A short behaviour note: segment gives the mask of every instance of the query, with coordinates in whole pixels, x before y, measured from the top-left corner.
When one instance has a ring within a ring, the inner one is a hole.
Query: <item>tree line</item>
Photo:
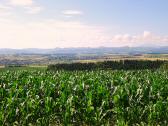
[[[121,60],[119,61],[108,61],[93,63],[69,63],[53,64],[48,66],[48,70],[67,70],[71,71],[76,70],[91,70],[100,69],[107,70],[105,69],[118,70],[135,70],[152,69],[157,69],[164,65],[163,64],[167,63],[167,61],[157,60],[153,61],[147,60]]]

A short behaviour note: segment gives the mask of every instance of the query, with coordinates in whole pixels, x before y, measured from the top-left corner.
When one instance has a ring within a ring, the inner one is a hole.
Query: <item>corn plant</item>
[[[115,70],[112,71],[108,70],[80,71],[41,71],[35,70],[31,71],[27,70],[20,70],[18,71],[6,71],[0,72],[0,125],[8,126],[9,125],[37,125],[41,126],[52,125],[117,125],[121,126],[124,125],[168,125],[168,72],[163,70],[135,70],[131,71]]]

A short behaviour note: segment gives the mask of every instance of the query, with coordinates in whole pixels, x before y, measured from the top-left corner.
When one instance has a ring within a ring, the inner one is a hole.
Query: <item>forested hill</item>
[[[168,46],[163,46],[165,47],[107,47],[91,48],[87,47],[89,48],[84,47],[78,48],[62,48],[44,49],[33,48],[23,49],[7,49],[9,48],[4,49],[0,49],[0,54],[168,54]]]

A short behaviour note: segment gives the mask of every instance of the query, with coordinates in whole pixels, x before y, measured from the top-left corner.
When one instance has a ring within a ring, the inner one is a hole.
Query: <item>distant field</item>
[[[104,56],[100,56],[99,58],[95,59],[89,59],[89,58],[85,60],[75,60],[75,62],[97,62],[108,61],[112,61],[127,60],[153,60],[151,61],[158,60],[168,60],[168,54],[151,54],[135,55],[117,55],[111,54],[107,54]]]
[[[61,54],[52,54],[44,55],[40,54],[38,55],[36,54],[30,55],[31,54],[27,55],[22,54],[16,55],[13,54],[9,55],[0,55],[0,67],[2,67],[5,65],[23,65],[40,66],[45,66],[49,64],[63,63],[76,62],[96,62],[107,61],[129,60],[168,60],[168,54],[137,54],[132,55],[124,54],[126,55],[116,54]]]

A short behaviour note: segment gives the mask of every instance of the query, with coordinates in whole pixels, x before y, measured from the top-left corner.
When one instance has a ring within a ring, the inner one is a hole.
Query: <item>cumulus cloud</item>
[[[11,5],[22,6],[29,6],[33,5],[33,0],[9,0],[9,1]]]
[[[144,31],[143,36],[145,38],[151,37],[152,33],[148,31]]]
[[[149,31],[145,31],[141,34],[133,35],[126,34],[116,35],[112,37],[111,42],[115,42],[120,44],[132,46],[150,45],[152,46],[153,45],[168,45],[168,37],[166,36],[162,36],[156,35]]]
[[[43,7],[39,6],[37,6],[34,0],[9,0],[9,5],[13,6],[15,6],[13,7],[18,6],[23,8],[25,13],[30,14],[36,14],[40,13],[43,9]]]

